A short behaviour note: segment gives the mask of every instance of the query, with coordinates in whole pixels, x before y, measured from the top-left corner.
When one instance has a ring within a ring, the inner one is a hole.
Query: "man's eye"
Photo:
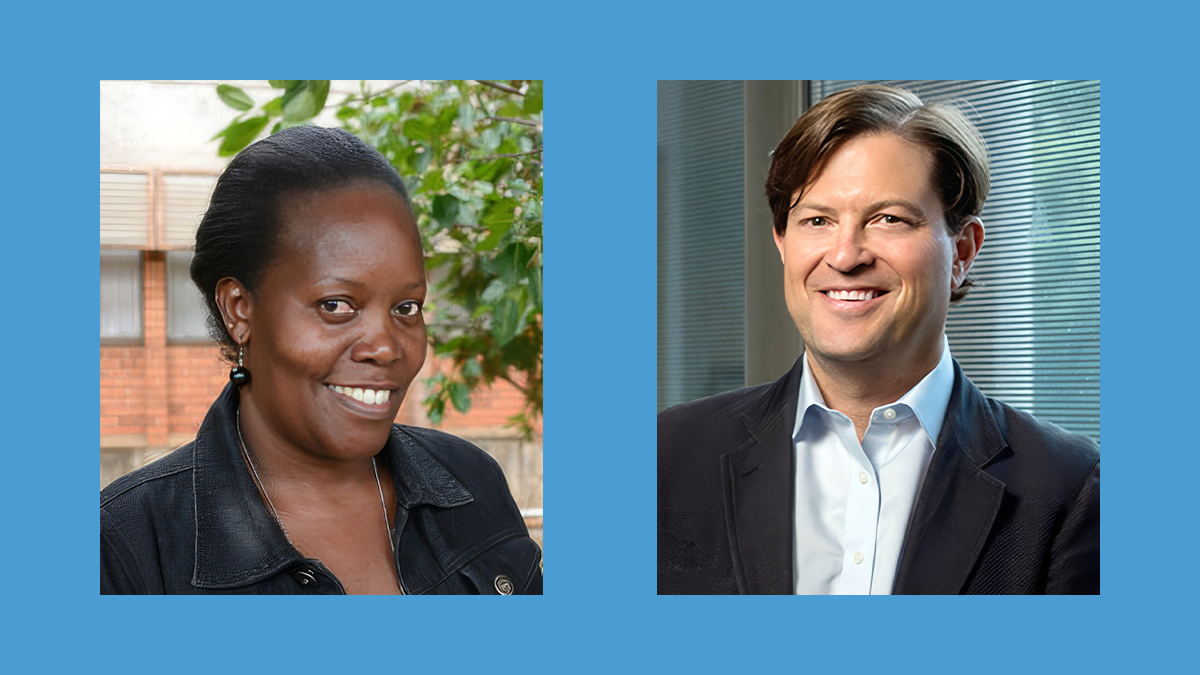
[[[884,214],[886,215],[881,216],[881,220],[886,224],[898,224],[906,222],[904,219],[892,215],[888,215]]]
[[[400,316],[411,317],[418,315],[421,310],[421,304],[416,301],[406,301],[397,306],[396,311]]]
[[[346,315],[353,314],[354,310],[349,303],[343,300],[325,300],[321,302],[321,307],[326,313],[340,315]]]

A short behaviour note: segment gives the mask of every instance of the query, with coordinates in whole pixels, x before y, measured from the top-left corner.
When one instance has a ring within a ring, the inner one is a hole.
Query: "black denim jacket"
[[[193,441],[168,456],[116,480],[101,492],[101,594],[343,594],[342,585],[319,560],[306,559],[292,546],[262,501],[239,451],[235,422],[238,392],[229,385],[211,408]],[[398,500],[394,546],[402,589],[406,594],[538,594],[542,593],[541,551],[529,535],[498,464],[474,444],[435,430],[395,425],[380,458],[390,465]]]

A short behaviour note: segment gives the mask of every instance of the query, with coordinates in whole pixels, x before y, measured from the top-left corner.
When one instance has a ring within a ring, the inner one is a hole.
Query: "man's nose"
[[[829,266],[839,272],[847,274],[859,267],[872,264],[874,260],[874,256],[867,245],[865,228],[844,225],[835,232],[835,238],[826,256],[826,261]]]

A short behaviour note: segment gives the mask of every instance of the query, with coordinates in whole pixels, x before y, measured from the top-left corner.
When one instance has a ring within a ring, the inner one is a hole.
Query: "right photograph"
[[[657,409],[657,594],[899,595],[904,594],[1100,594],[1100,83],[1096,81],[796,81],[659,81],[657,107]]]

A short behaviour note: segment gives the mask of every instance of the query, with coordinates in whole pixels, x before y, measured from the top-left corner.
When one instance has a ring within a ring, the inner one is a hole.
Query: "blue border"
[[[1192,383],[1197,381],[1193,308],[1195,156],[1192,17],[1145,2],[1134,11],[1086,5],[1077,12],[1032,2],[980,8],[961,2],[936,11],[904,5],[887,17],[863,3],[826,9],[789,3],[694,5],[674,11],[621,2],[577,6],[532,2],[516,4],[321,6],[313,11],[153,5],[120,13],[57,7],[47,17],[10,9],[6,44],[6,270],[10,271],[6,469],[7,661],[22,670],[176,671],[314,669],[352,672],[369,667],[555,671],[911,668],[991,672],[1160,667],[1181,656],[1192,626],[1195,501],[1190,497]],[[503,601],[357,598],[331,601],[98,597],[95,563],[96,349],[95,161],[97,81],[102,78],[243,77],[278,73],[366,77],[529,76],[546,79],[549,224],[546,246],[546,483],[548,568],[545,597]],[[655,80],[753,78],[1095,78],[1103,82],[1103,415],[1106,462],[1103,595],[1098,598],[656,598],[654,568]]]

